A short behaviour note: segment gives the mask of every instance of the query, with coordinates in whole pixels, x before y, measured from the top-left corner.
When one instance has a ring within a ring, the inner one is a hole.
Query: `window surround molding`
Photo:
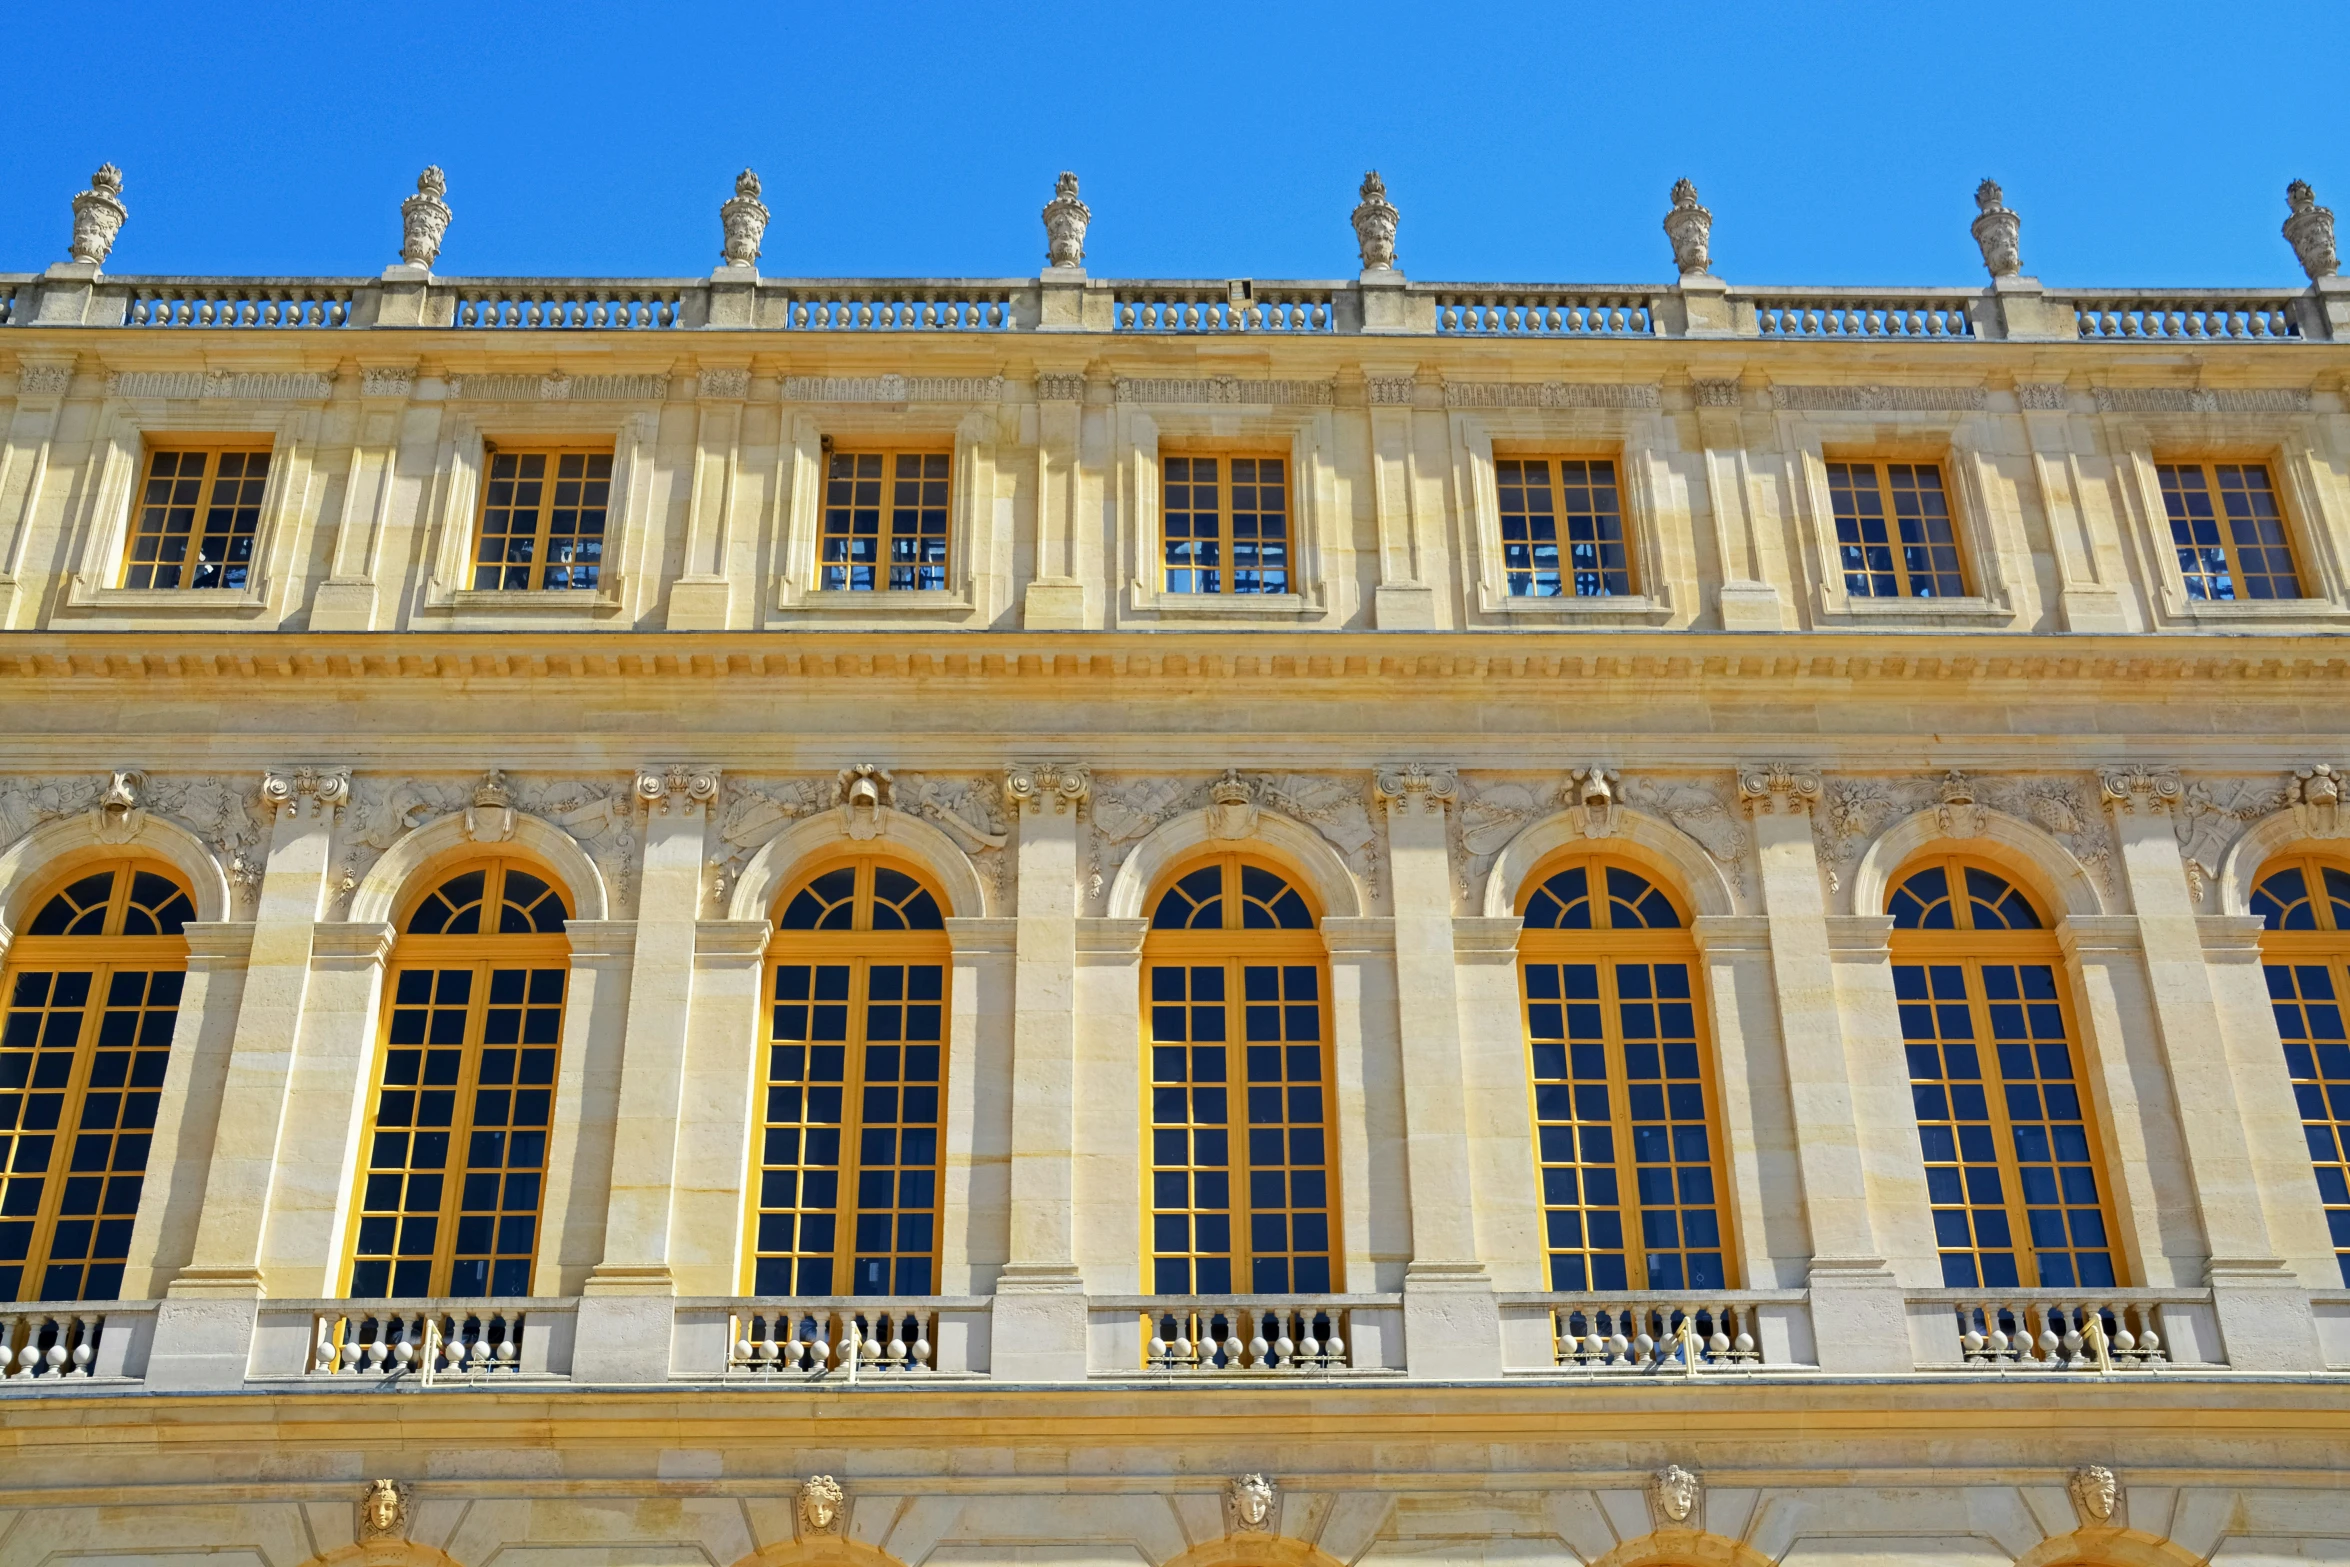
[[[1344,615],[1332,577],[1333,533],[1341,514],[1332,467],[1322,456],[1334,449],[1333,411],[1328,405],[1266,406],[1246,416],[1119,403],[1115,408],[1114,482],[1125,524],[1117,529],[1111,579],[1125,584],[1119,615],[1162,624],[1254,622],[1277,625],[1330,623]],[[1292,592],[1282,594],[1192,594],[1164,589],[1161,540],[1164,455],[1280,456],[1287,465]]]
[[[1011,501],[999,497],[996,448],[1000,415],[991,407],[972,408],[948,425],[909,419],[905,406],[845,404],[819,410],[787,407],[773,494],[775,551],[767,625],[774,628],[805,624],[805,617],[866,618],[892,623],[906,617],[952,617],[976,625],[1007,604]],[[945,445],[951,450],[946,590],[826,590],[819,587],[823,500],[828,443],[831,449],[910,451]]]
[[[573,404],[544,409],[509,407],[487,417],[470,411],[448,413],[442,428],[434,477],[421,510],[427,569],[415,592],[414,613],[453,623],[455,629],[544,628],[551,624],[597,625],[623,615],[634,607],[644,581],[658,579],[658,568],[640,575],[630,552],[660,550],[659,539],[637,538],[630,521],[649,507],[658,412],[591,411]],[[600,448],[608,440],[614,457],[611,498],[606,517],[604,570],[597,590],[478,590],[470,588],[488,446],[493,439],[500,447]]]
[[[1450,418],[1478,612],[1484,615],[1598,625],[1666,625],[1677,617],[1673,564],[1667,560],[1659,519],[1662,489],[1655,456],[1664,443],[1658,414],[1584,410],[1454,412]],[[1508,595],[1501,530],[1496,458],[1604,458],[1615,463],[1633,594],[1607,597],[1524,597]]]
[[[2336,626],[2350,624],[2350,564],[2325,499],[2316,416],[2189,413],[2169,416],[2105,417],[2115,453],[2123,538],[2148,568],[2144,574],[2153,617],[2165,629],[2230,626],[2284,630],[2315,623]],[[2158,466],[2175,462],[2258,462],[2268,467],[2305,597],[2279,600],[2195,601],[2188,597],[2163,499]]]
[[[70,516],[66,536],[79,541],[57,616],[91,630],[171,629],[236,629],[293,612],[282,590],[296,581],[293,559],[299,523],[310,508],[321,410],[282,404],[230,411],[181,399],[109,398],[99,412],[77,515]],[[271,454],[247,588],[240,590],[198,588],[136,589],[112,585],[120,581],[150,449],[180,446],[267,448]]]
[[[1790,459],[1789,480],[1798,544],[1797,567],[1817,621],[1826,627],[1928,628],[1952,625],[2011,626],[2021,618],[2017,604],[2024,584],[2013,575],[2011,563],[2030,558],[2015,510],[1995,504],[2010,493],[1982,449],[1962,437],[1967,418],[1890,425],[1874,414],[1848,422],[1779,415],[1783,447]],[[1941,470],[1969,595],[1941,599],[1852,596],[1844,586],[1827,464],[1831,461],[1932,463]]]

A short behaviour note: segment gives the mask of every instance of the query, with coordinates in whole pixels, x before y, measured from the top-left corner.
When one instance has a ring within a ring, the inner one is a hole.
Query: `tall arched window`
[[[355,1298],[528,1296],[537,1244],[569,955],[564,925],[569,913],[563,893],[522,863],[500,859],[466,865],[443,878],[408,911],[393,947],[377,1090],[366,1131],[366,1159],[356,1206],[349,1292]]]
[[[1951,1287],[2103,1287],[2118,1283],[2110,1217],[2056,938],[2031,900],[1997,871],[1956,858],[1939,858],[1911,869],[1889,896],[1895,983],[1944,1283]]]
[[[750,1209],[749,1286],[759,1295],[931,1294],[937,1284],[948,947],[942,895],[914,874],[888,862],[867,858],[823,869],[784,898],[768,951],[769,1026],[763,1109]]]
[[[31,906],[36,911],[7,954],[7,1017],[0,1031],[0,1300],[113,1300],[119,1293],[185,975],[187,946],[181,927],[196,916],[190,894],[178,875],[157,863],[131,862],[79,871]]]
[[[1729,1283],[1720,1210],[1720,1143],[1709,1058],[1692,978],[1695,950],[1680,911],[1642,872],[1610,860],[1589,859],[1554,869],[1525,896],[1520,946],[1522,989],[1533,1089],[1536,1146],[1550,1287],[1560,1290],[1717,1289]]]
[[[2345,1283],[2350,1285],[2350,1034],[2345,1031],[2343,1007],[2350,998],[2350,867],[2296,855],[2267,866],[2255,886],[2249,909],[2267,920],[2262,944],[2266,978],[2337,1258]]]
[[[1151,1288],[1161,1294],[1328,1292],[1334,1288],[1326,958],[1315,911],[1281,873],[1231,854],[1189,868],[1164,889],[1154,906],[1144,950],[1144,984],[1149,1016],[1150,1211],[1148,1237]]]

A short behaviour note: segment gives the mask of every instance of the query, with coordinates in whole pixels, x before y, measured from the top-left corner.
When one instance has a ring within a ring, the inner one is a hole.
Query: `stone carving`
[[[782,398],[788,402],[879,403],[938,402],[1001,402],[1004,377],[912,377],[896,374],[873,377],[785,377],[781,385]]]
[[[446,183],[444,172],[437,166],[429,166],[418,177],[416,193],[403,199],[401,211],[403,225],[402,264],[428,273],[436,259],[454,212],[445,201]]]
[[[2113,1523],[2121,1504],[2121,1486],[2113,1471],[2101,1465],[2087,1465],[2074,1468],[2068,1476],[2067,1488],[2082,1525],[2086,1527]]]
[[[1659,1531],[1697,1527],[1703,1500],[1703,1480],[1697,1473],[1675,1463],[1655,1471],[1646,1482],[1645,1489],[1653,1526]]]
[[[2178,841],[2191,898],[2200,904],[2217,874],[2218,865],[2243,825],[2291,802],[2301,776],[2288,772],[2281,788],[2273,782],[2238,780],[2216,786],[2229,792],[2224,802],[2210,782],[2183,779],[2185,790],[2172,812],[2174,833]],[[2312,768],[2310,782],[2318,782],[2321,794],[2325,787]]]
[[[1065,170],[1057,178],[1054,198],[1042,209],[1042,218],[1048,237],[1047,259],[1049,266],[1057,268],[1082,268],[1085,254],[1085,240],[1091,216],[1090,208],[1078,197],[1078,176]]]
[[[1493,407],[1655,409],[1662,405],[1659,387],[1643,383],[1472,383],[1447,381],[1443,390],[1447,407]]]
[[[246,780],[221,777],[151,777],[145,789],[147,809],[186,826],[210,847],[222,867],[238,911],[249,913],[260,883],[274,808]]]
[[[2296,179],[2287,186],[2287,196],[2290,213],[2280,230],[2312,283],[2338,273],[2334,215],[2331,209],[2317,205],[2312,188],[2304,181]]]
[[[35,364],[20,362],[18,368],[18,396],[23,397],[39,397],[62,396],[69,390],[74,373],[72,364]]]
[[[644,768],[635,775],[634,795],[648,813],[669,814],[675,805],[684,817],[692,818],[701,810],[714,809],[720,793],[720,779],[717,769],[696,768],[680,764],[657,770]]]
[[[1226,1482],[1223,1498],[1227,1535],[1268,1534],[1278,1528],[1279,1489],[1276,1483],[1261,1473],[1248,1473],[1231,1478]]]
[[[1396,264],[1396,239],[1400,213],[1388,200],[1385,185],[1375,170],[1366,174],[1359,191],[1360,201],[1351,216],[1364,271],[1393,270]]]
[[[818,1536],[837,1536],[841,1531],[846,1510],[845,1494],[840,1484],[830,1475],[815,1475],[806,1480],[799,1489],[796,1511],[799,1538],[804,1541]]]
[[[1816,771],[1782,763],[1771,763],[1740,769],[1737,780],[1740,798],[1750,815],[1768,815],[1783,809],[1792,814],[1805,813],[1820,801],[1822,790],[1821,778]]]
[[[890,772],[873,764],[860,764],[840,770],[836,780],[835,801],[841,813],[846,832],[853,840],[870,841],[882,835],[887,825],[880,812],[889,805],[894,779]]]
[[[532,401],[662,401],[668,396],[669,378],[663,374],[570,376],[556,371],[541,375],[517,374],[470,375],[448,378],[448,397],[459,400],[511,402]]]
[[[1692,839],[1725,871],[1735,888],[1744,891],[1745,864],[1750,842],[1747,828],[1712,786],[1684,779],[1665,782],[1635,778],[1621,785],[1623,803],[1665,820]]]
[[[305,766],[286,772],[271,771],[264,774],[260,787],[261,800],[276,814],[290,820],[300,815],[307,800],[309,815],[335,817],[350,798],[351,776],[349,768],[325,768]]]
[[[1984,811],[1995,811],[2034,824],[2058,840],[2102,888],[2108,885],[2112,850],[2104,821],[2077,781],[2042,777],[2021,780],[1978,777],[1953,769],[1935,777],[1833,779],[1824,786],[1824,798],[1814,814],[1815,852],[1831,891],[1842,891],[1846,870],[1886,825],[1920,812],[1932,812],[1942,836],[1977,837],[1985,830]]]
[[[1974,193],[1979,215],[1971,224],[1971,231],[1981,251],[1984,265],[1994,279],[2020,274],[2020,216],[2003,206],[2003,192],[1995,181],[1985,178]]]
[[[1449,767],[1411,763],[1379,770],[1374,779],[1374,791],[1395,815],[1442,814],[1447,803],[1459,793],[1457,772]]]
[[[1036,399],[1040,402],[1060,401],[1083,402],[1085,394],[1085,378],[1082,372],[1069,373],[1038,373],[1034,383]]]
[[[1410,406],[1416,401],[1417,381],[1413,376],[1368,376],[1366,380],[1366,397],[1369,404],[1376,406]]]
[[[1693,182],[1684,178],[1675,182],[1670,195],[1671,209],[1662,221],[1669,239],[1678,271],[1684,276],[1701,275],[1709,272],[1711,211],[1700,204]]]
[[[375,861],[406,833],[447,816],[461,815],[467,839],[479,842],[510,841],[520,815],[536,816],[569,835],[595,861],[611,894],[616,918],[632,905],[636,848],[634,792],[613,785],[574,781],[518,783],[502,769],[492,768],[472,782],[410,778],[362,778],[354,781],[339,840],[341,851],[331,886],[330,907],[338,918],[346,913],[351,898]]]
[[[2350,835],[2350,822],[2341,811],[2346,771],[2323,763],[2293,770],[2280,793],[2280,803],[2291,809],[2303,836],[2320,839],[2333,839]]]
[[[1116,381],[1116,400],[1122,403],[1136,403],[1285,406],[1328,404],[1333,402],[1333,387],[1330,381],[1244,380],[1230,376],[1209,379],[1121,378]]]
[[[747,168],[736,177],[733,196],[721,205],[722,246],[721,259],[725,266],[747,268],[753,266],[760,257],[764,232],[770,217],[769,208],[760,200],[761,185],[756,173]]]
[[[1228,770],[1224,778],[1210,786],[1209,829],[1213,836],[1226,840],[1244,839],[1253,835],[1258,824],[1258,808],[1252,786],[1239,778],[1236,771]]]
[[[1599,838],[1609,836],[1614,828],[1613,809],[1621,776],[1614,770],[1596,764],[1570,772],[1568,785],[1563,793],[1569,804],[1569,808],[1587,838]]]
[[[748,858],[791,822],[813,814],[828,804],[828,792],[817,781],[800,779],[761,784],[730,776],[723,808],[715,820],[719,851],[710,858],[713,898],[723,901]]]
[[[415,366],[388,368],[384,367],[366,368],[362,371],[362,396],[367,398],[390,397],[404,399],[412,395],[415,378]]]
[[[100,790],[93,812],[93,831],[102,842],[122,844],[136,837],[144,824],[146,816],[143,798],[146,786],[146,774],[134,768],[113,770]]]
[[[1164,822],[1189,810],[1207,810],[1212,834],[1224,839],[1246,838],[1257,830],[1261,810],[1271,810],[1309,825],[1335,849],[1374,899],[1381,895],[1383,854],[1379,832],[1364,798],[1361,780],[1309,774],[1244,774],[1235,769],[1214,780],[1186,780],[1157,777],[1117,782],[1096,778],[1087,811],[1091,826],[1085,860],[1087,898],[1098,902],[1134,845]]]
[[[2106,804],[2124,815],[2134,814],[2142,806],[2157,814],[2165,813],[2184,799],[2184,787],[2178,771],[2170,769],[2152,769],[2140,764],[2100,770],[2099,778],[2102,796]]]
[[[750,370],[742,367],[703,368],[698,375],[698,394],[705,399],[744,399],[750,394]]]
[[[361,1543],[398,1538],[404,1535],[408,1523],[409,1493],[405,1486],[393,1479],[379,1479],[371,1482],[358,1503],[359,1518],[357,1536]]]
[[[2306,413],[2311,409],[2310,393],[2305,389],[2232,390],[2098,386],[2091,389],[2098,412],[2179,413]]]
[[[1986,402],[1986,390],[1979,386],[1931,386],[1858,384],[1823,386],[1801,385],[1775,385],[1770,389],[1773,407],[1791,411],[1854,411],[1863,412],[1914,411],[1966,412],[1982,410]]]
[[[337,376],[330,372],[239,372],[217,369],[199,372],[126,372],[109,375],[106,391],[109,397],[182,399],[211,398],[322,401],[332,397]]]
[[[89,189],[76,193],[72,199],[73,225],[68,254],[72,261],[96,267],[104,264],[127,217],[127,208],[121,199],[122,175],[117,167],[107,162],[92,175]]]
[[[1024,764],[1006,768],[1002,790],[1006,802],[1015,813],[1039,814],[1049,798],[1054,814],[1065,814],[1075,808],[1080,814],[1091,790],[1091,770],[1083,764]]]
[[[1151,778],[1111,787],[1097,780],[1089,804],[1090,833],[1088,842],[1086,887],[1088,899],[1098,900],[1106,891],[1107,877],[1117,869],[1134,843],[1182,810],[1194,787],[1178,779]]]
[[[2014,387],[2019,406],[2026,410],[2041,411],[2063,411],[2067,406],[2067,388],[2063,382],[2040,383],[2020,382]]]

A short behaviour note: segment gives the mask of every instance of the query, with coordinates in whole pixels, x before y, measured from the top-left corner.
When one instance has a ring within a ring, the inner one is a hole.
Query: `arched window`
[[[1695,949],[1679,910],[1642,872],[1602,858],[1553,869],[1526,897],[1520,946],[1522,989],[1533,1089],[1536,1147],[1550,1287],[1557,1290],[1718,1289],[1729,1283],[1719,1195],[1722,1180],[1709,1051],[1692,979]]]
[[[32,905],[35,911],[7,955],[7,1017],[0,1039],[0,1300],[111,1300],[119,1294],[186,969],[185,922],[196,918],[191,896],[177,874],[158,864],[132,862],[81,871]]]
[[[2345,1283],[2350,1285],[2350,1034],[2345,1031],[2343,1007],[2350,998],[2350,868],[2301,855],[2266,866],[2251,895],[2250,910],[2267,921],[2262,941],[2265,974],[2337,1258]]]
[[[1949,1287],[2105,1287],[2119,1282],[2106,1195],[2056,939],[2032,901],[1997,871],[1953,857],[1915,866],[1889,895],[1895,984],[1944,1282]]]
[[[756,1175],[750,1195],[750,1288],[758,1295],[931,1294],[937,1289],[948,946],[941,895],[903,867],[866,857],[813,875],[784,899],[769,949],[767,992],[771,1000]]]
[[[356,1211],[349,1291],[354,1298],[526,1296],[531,1292],[569,961],[564,894],[522,863],[501,858],[467,865],[441,879],[408,910],[392,950],[378,1086],[370,1116]]]
[[[1158,895],[1144,949],[1144,984],[1149,1016],[1150,1171],[1149,1276],[1159,1294],[1327,1292],[1334,1288],[1330,1101],[1325,955],[1315,912],[1281,874],[1236,855],[1223,855],[1185,871]]]

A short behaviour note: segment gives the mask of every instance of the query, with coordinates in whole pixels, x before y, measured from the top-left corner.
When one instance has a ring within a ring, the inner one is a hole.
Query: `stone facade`
[[[117,1298],[0,1307],[15,1358],[0,1376],[0,1562],[815,1564],[1538,1562],[1601,1564],[2252,1562],[2342,1555],[2350,1309],[2261,974],[2252,884],[2280,856],[2349,860],[2338,794],[2350,756],[2350,313],[2330,271],[2302,292],[2057,294],[2016,273],[2014,221],[1986,183],[1988,290],[1745,290],[1715,277],[1693,190],[1667,220],[1681,281],[1652,289],[1422,286],[1395,270],[1396,204],[1365,181],[1359,282],[1166,284],[1088,278],[1073,175],[1045,213],[1053,263],[1034,281],[762,280],[757,181],[744,174],[708,281],[468,280],[430,274],[449,212],[437,170],[408,201],[405,262],[374,282],[100,277],[105,251],[0,285],[0,944],[18,944],[61,879],[137,857],[186,885],[186,981]],[[815,866],[877,854],[912,869],[946,906],[942,1198],[932,1292],[818,1299],[751,1297],[747,1220],[775,911]],[[1307,893],[1330,986],[1332,1287],[1264,1297],[1161,1296],[1146,1265],[1143,974],[1153,898],[1203,857],[1239,851]],[[399,923],[441,873],[485,859],[530,869],[563,893],[561,1047],[528,1292],[494,1299],[345,1299]],[[1551,1287],[1518,977],[1527,894],[1547,869],[1588,852],[1639,867],[1685,911],[1720,1128],[1726,1283],[1618,1294]],[[1994,867],[2047,913],[2071,1002],[2121,1285],[1946,1288],[1897,1012],[1891,889],[1933,855]],[[588,589],[478,587],[476,550],[497,454],[540,446],[610,454],[601,572]],[[241,587],[126,587],[153,452],[233,439],[270,454]],[[1169,462],[1214,452],[1283,461],[1288,591],[1186,595],[1164,573]],[[943,559],[922,587],[828,586],[826,473],[836,454],[892,448],[947,456]],[[1609,462],[1621,488],[1625,591],[1517,593],[1499,469],[1537,455]],[[2191,592],[2165,514],[2163,464],[2260,463],[2273,478],[2299,593],[2235,601]],[[1871,597],[1849,580],[1831,464],[1930,464],[1944,477],[1963,593]]]

